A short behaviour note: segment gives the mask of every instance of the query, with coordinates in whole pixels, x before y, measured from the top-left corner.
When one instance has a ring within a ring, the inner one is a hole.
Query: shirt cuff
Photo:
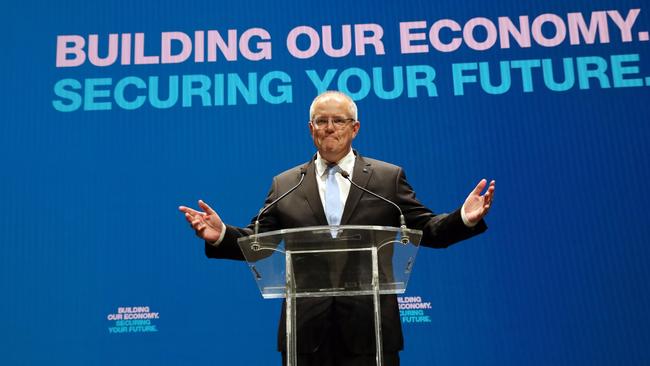
[[[479,222],[474,223],[470,223],[468,219],[466,217],[464,207],[465,209],[465,204],[463,204],[463,206],[461,208],[461,216],[462,220],[465,225],[466,226],[471,228],[472,227],[476,226],[478,223]]]
[[[222,230],[219,238],[214,242],[208,242],[206,241],[208,244],[214,247],[217,247],[223,240],[225,236],[226,228],[225,224],[222,221]]]

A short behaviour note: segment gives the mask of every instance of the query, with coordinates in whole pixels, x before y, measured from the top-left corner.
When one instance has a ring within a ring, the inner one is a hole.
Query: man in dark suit
[[[483,218],[490,208],[495,187],[494,180],[488,186],[486,180],[481,180],[459,209],[449,214],[434,214],[417,200],[400,167],[359,155],[351,146],[360,128],[356,106],[352,99],[343,93],[330,91],[315,97],[310,109],[309,128],[318,153],[307,163],[284,172],[275,177],[265,203],[268,204],[297,184],[304,170],[305,180],[299,188],[266,212],[260,219],[260,232],[288,228],[325,225],[366,225],[399,226],[398,215],[394,207],[350,185],[338,172],[347,171],[355,183],[396,203],[402,210],[409,228],[423,230],[422,246],[442,248],[485,231],[486,227]],[[374,327],[371,296],[298,299],[298,365],[375,365]],[[252,235],[253,223],[244,229],[224,224],[216,212],[203,201],[199,201],[202,212],[183,206],[179,207],[198,236],[205,240],[206,255],[211,258],[245,260],[236,242],[239,237]],[[397,301],[394,295],[381,296],[382,334],[385,365],[399,365],[398,352],[404,347]],[[285,359],[285,335],[283,311],[278,336],[278,347]],[[487,187],[486,194],[480,194]]]

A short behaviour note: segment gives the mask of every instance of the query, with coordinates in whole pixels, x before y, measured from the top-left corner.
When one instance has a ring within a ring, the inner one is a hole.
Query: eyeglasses
[[[347,123],[353,121],[357,121],[353,118],[349,118],[333,117],[328,118],[321,117],[311,120],[311,122],[315,128],[319,129],[326,128],[331,120],[335,128],[339,129],[344,127]]]

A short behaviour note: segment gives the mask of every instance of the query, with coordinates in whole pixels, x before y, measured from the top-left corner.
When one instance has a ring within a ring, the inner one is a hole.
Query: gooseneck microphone
[[[266,206],[261,209],[258,214],[254,226],[254,238],[252,244],[252,250],[259,250],[259,243],[257,238],[259,231],[259,220],[262,214],[281,200],[294,191],[303,183],[306,174],[306,170],[303,166],[300,169],[300,179],[298,183],[289,190],[276,199]]]
[[[339,173],[353,185],[359,189],[392,205],[397,209],[400,215],[399,217],[400,223],[400,229],[402,232],[401,242],[406,245],[410,240],[406,233],[407,228],[406,225],[405,218],[401,209],[397,204],[392,201],[373,192],[365,188],[360,186],[351,180],[348,172],[340,169]]]

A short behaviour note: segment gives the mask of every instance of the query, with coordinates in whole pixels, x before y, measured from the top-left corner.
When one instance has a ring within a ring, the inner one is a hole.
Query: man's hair
[[[338,95],[343,97],[349,101],[349,111],[355,120],[358,120],[358,110],[356,104],[352,98],[346,94],[342,92],[334,90],[328,90],[318,95],[312,102],[309,111],[309,117],[311,121],[313,119],[314,107],[317,102],[324,98],[329,97],[333,95]]]

